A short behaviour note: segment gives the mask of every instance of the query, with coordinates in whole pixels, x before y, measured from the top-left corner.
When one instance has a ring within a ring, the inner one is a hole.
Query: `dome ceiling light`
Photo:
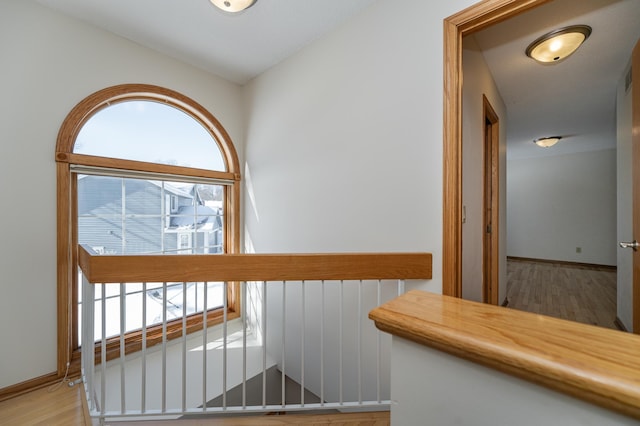
[[[547,137],[539,138],[533,141],[535,144],[539,146],[544,148],[548,148],[553,146],[563,137],[559,136],[553,136],[551,137]]]
[[[561,61],[576,51],[580,46],[590,35],[592,31],[591,27],[584,25],[575,25],[558,29],[550,32],[538,38],[527,47],[526,51],[526,55],[541,63],[553,63]]]
[[[212,4],[220,9],[225,12],[234,13],[242,12],[255,4],[257,0],[209,0]]]

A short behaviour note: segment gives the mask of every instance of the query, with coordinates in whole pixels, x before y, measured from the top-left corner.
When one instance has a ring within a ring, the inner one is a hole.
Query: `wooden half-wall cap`
[[[266,281],[322,280],[427,279],[432,279],[432,255],[428,253],[369,253],[243,254],[143,255],[95,255],[88,246],[80,246],[78,252],[78,262],[84,274],[91,283],[190,281]]]
[[[372,310],[369,315],[379,329],[392,334],[504,372],[640,420],[640,336],[618,331],[460,299],[421,291],[411,291]]]

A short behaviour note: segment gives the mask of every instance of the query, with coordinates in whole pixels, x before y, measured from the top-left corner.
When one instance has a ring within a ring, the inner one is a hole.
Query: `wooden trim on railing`
[[[640,336],[559,319],[418,291],[411,291],[371,311],[369,316],[381,330],[469,360],[576,397],[626,415],[640,419]]]
[[[336,254],[239,254],[199,255],[92,255],[84,248],[79,246],[78,262],[89,282],[94,283],[197,281],[268,281],[297,280],[349,280],[382,279],[432,279],[432,256],[428,253],[358,253]]]

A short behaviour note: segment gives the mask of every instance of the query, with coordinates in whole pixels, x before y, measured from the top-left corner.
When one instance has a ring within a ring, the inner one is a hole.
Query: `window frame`
[[[158,86],[143,84],[122,84],[97,91],[79,102],[69,113],[63,122],[58,134],[55,153],[57,186],[57,231],[58,359],[57,368],[58,376],[64,375],[70,363],[70,372],[79,371],[80,357],[77,334],[78,321],[75,312],[78,300],[77,289],[77,178],[71,166],[94,167],[165,175],[167,179],[200,178],[230,181],[230,185],[224,185],[224,237],[225,253],[238,253],[240,244],[240,190],[241,176],[237,154],[230,137],[218,120],[201,105],[192,99],[173,90]],[[116,103],[136,100],[153,101],[170,105],[189,115],[202,124],[218,145],[225,163],[226,171],[217,171],[80,154],[73,153],[77,136],[84,125],[96,112]],[[228,318],[239,316],[240,308],[239,283],[232,283],[227,290]],[[202,315],[188,317],[188,333],[200,330],[202,326]],[[141,347],[134,331],[125,345],[126,354]],[[107,343],[107,356],[111,358],[119,355],[119,341]],[[208,314],[208,326],[222,321],[222,308]],[[181,337],[181,328],[169,326],[170,337]],[[149,333],[158,332],[151,327],[148,331],[150,343],[154,341],[154,336]]]

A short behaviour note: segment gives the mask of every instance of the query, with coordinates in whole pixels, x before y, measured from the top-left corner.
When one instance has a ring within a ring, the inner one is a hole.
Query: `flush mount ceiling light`
[[[548,148],[556,144],[563,137],[559,136],[554,136],[550,137],[545,137],[534,140],[534,143],[539,146],[544,148]]]
[[[591,27],[584,25],[576,25],[558,29],[550,32],[537,39],[528,46],[526,50],[526,55],[542,63],[551,63],[558,62],[574,53],[580,46],[590,35],[592,30]]]
[[[213,5],[226,12],[235,13],[243,11],[255,4],[257,0],[209,0]]]

